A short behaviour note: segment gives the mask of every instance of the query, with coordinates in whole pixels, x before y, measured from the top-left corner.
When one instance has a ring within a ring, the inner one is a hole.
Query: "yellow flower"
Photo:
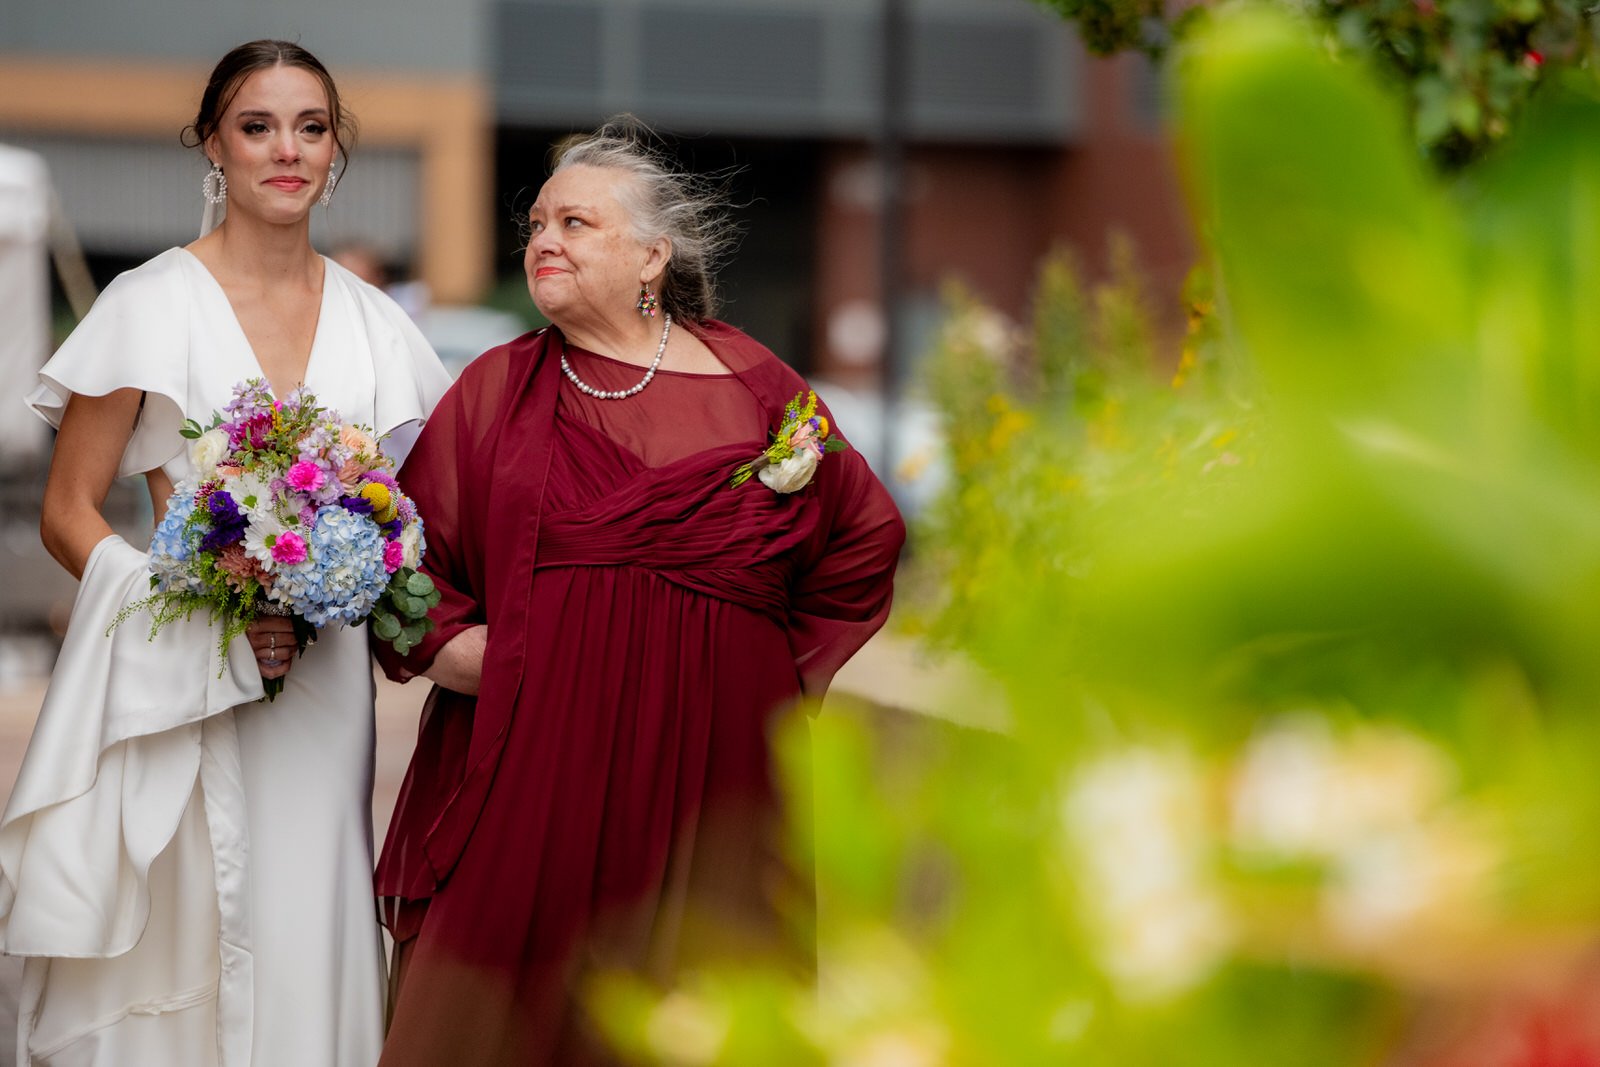
[[[397,508],[388,488],[380,483],[370,482],[362,487],[360,495],[372,503],[374,519],[381,523],[391,522],[396,516]]]

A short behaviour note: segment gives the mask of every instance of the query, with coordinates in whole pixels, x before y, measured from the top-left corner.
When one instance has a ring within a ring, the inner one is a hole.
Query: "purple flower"
[[[365,497],[357,495],[346,495],[340,497],[339,503],[347,510],[356,514],[370,515],[373,510],[372,502]]]
[[[248,521],[239,511],[236,503],[228,492],[218,490],[209,494],[206,502],[211,518],[212,529],[201,539],[200,551],[217,551],[243,538]]]

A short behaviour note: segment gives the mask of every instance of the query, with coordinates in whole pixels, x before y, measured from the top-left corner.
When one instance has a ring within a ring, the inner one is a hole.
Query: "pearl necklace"
[[[628,389],[608,391],[595,388],[582,381],[571,367],[567,359],[565,343],[560,358],[560,365],[564,374],[581,393],[594,398],[604,400],[614,400],[623,399],[636,395],[651,382],[662,360],[667,343],[672,322],[671,316],[668,312],[664,317],[663,329],[656,353],[641,381]]]

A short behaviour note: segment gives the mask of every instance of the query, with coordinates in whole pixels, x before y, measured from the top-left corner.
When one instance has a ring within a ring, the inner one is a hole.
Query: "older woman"
[[[533,298],[554,325],[480,356],[440,404],[402,474],[429,520],[429,570],[444,593],[436,631],[407,657],[384,659],[391,676],[434,679],[420,740],[378,868],[378,888],[397,943],[393,1021],[382,1064],[581,1064],[609,1062],[581,1008],[587,977],[613,967],[662,981],[707,960],[762,957],[806,969],[812,949],[793,936],[793,906],[809,907],[809,872],[794,870],[781,841],[780,787],[769,750],[774,715],[805,695],[821,695],[835,670],[884,622],[904,527],[889,497],[856,452],[811,450],[782,472],[733,484],[737,470],[767,447],[805,383],[763,346],[714,318],[713,260],[725,231],[701,184],[667,167],[627,126],[612,126],[565,144],[532,209],[525,267]],[[824,414],[801,437],[828,433]]]

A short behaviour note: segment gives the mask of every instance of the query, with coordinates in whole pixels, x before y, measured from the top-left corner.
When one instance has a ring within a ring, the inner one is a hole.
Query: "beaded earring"
[[[226,200],[227,188],[226,176],[218,164],[213,163],[211,168],[202,179],[202,190],[205,200],[212,204],[221,204]]]
[[[635,306],[642,316],[653,318],[657,313],[659,303],[656,293],[646,286],[641,286],[639,296]]]

